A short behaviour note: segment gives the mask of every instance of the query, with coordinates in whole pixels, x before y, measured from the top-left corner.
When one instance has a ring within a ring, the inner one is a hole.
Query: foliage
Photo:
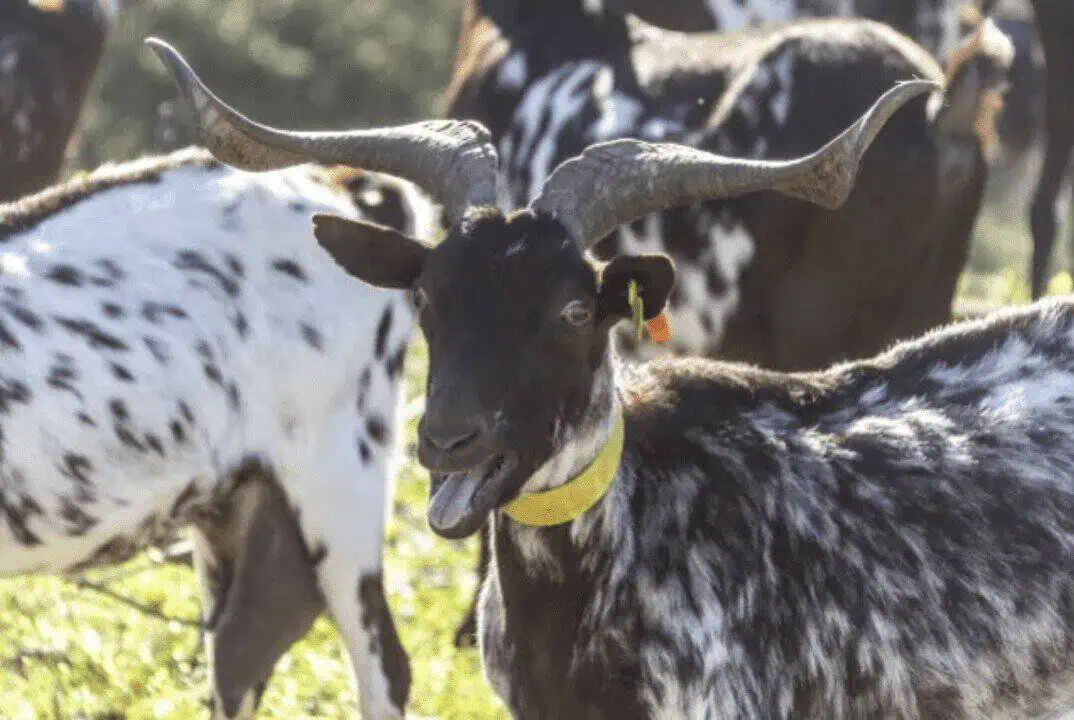
[[[407,121],[434,113],[437,96],[447,82],[462,0],[214,0],[207,2],[160,0],[128,1],[113,33],[85,114],[74,166],[92,167],[107,159],[131,159],[148,149],[188,142],[185,118],[157,117],[174,111],[175,88],[159,63],[141,43],[146,36],[157,35],[175,44],[222,97],[250,115],[266,121],[300,127],[324,126],[345,127]]]

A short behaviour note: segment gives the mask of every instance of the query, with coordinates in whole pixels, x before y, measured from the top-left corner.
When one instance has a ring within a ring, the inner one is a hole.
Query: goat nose
[[[462,469],[472,461],[480,461],[479,453],[484,435],[482,423],[475,421],[459,421],[439,422],[426,415],[422,420],[419,427],[419,460],[429,468]]]
[[[441,433],[426,433],[426,439],[438,452],[449,453],[460,451],[477,439],[479,433],[475,424],[468,427],[458,427],[449,429]]]

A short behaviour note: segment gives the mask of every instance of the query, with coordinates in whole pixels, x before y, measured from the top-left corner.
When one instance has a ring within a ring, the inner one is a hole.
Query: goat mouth
[[[490,512],[509,495],[508,480],[518,465],[518,456],[513,453],[498,453],[490,456],[476,466],[463,471],[447,473],[436,473],[431,476],[430,501],[427,517],[431,529],[439,535],[449,539],[464,538],[477,532]]]

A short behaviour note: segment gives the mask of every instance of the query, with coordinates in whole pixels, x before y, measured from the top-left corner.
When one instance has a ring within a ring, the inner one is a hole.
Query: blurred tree
[[[157,34],[180,49],[199,73],[226,100],[260,120],[295,127],[355,127],[413,120],[436,112],[436,99],[448,80],[462,0],[127,0],[92,90],[70,163],[71,169],[93,167],[107,160],[126,159],[187,144],[190,140],[185,109],[175,106],[175,89],[154,56],[141,45],[145,37]]]

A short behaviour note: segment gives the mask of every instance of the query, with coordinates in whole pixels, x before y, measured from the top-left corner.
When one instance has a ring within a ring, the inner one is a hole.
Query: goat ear
[[[278,659],[307,633],[325,606],[317,585],[312,562],[301,539],[299,528],[280,490],[265,481],[252,478],[235,489],[233,511],[218,535],[214,550],[222,563],[231,569],[227,581],[214,587],[215,622],[213,626],[212,663],[214,694],[228,718],[236,715],[240,708],[256,705]]]
[[[393,229],[373,224],[325,214],[314,214],[313,219],[314,234],[320,244],[350,275],[374,286],[401,289],[410,288],[421,272],[430,248],[418,240]]]
[[[663,311],[675,279],[674,264],[668,256],[660,254],[635,256],[618,256],[605,266],[601,272],[598,294],[598,313],[601,320],[619,320],[632,316],[628,298],[629,281],[635,281],[644,305],[645,320],[653,319]]]

